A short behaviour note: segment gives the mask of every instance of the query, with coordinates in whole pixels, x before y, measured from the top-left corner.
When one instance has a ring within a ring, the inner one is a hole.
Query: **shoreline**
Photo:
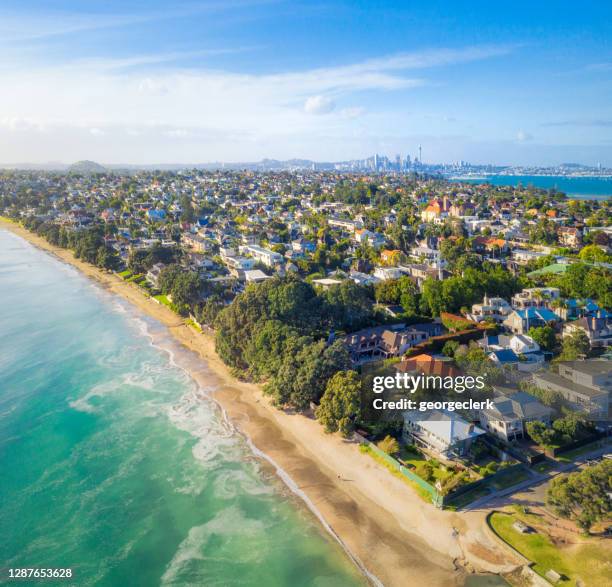
[[[109,291],[122,297],[141,311],[164,325],[176,341],[203,359],[207,374],[197,369],[189,373],[200,385],[203,377],[213,375],[220,387],[209,395],[219,404],[238,432],[245,436],[255,455],[276,469],[276,473],[319,519],[325,530],[337,540],[372,584],[378,580],[385,585],[405,585],[407,576],[414,582],[427,581],[433,586],[462,585],[466,574],[462,567],[479,572],[499,573],[508,572],[520,564],[486,533],[485,512],[467,512],[460,514],[438,510],[421,500],[413,490],[375,461],[360,454],[357,442],[344,440],[336,435],[327,435],[316,421],[303,415],[288,413],[273,407],[257,385],[240,381],[233,377],[216,354],[213,337],[188,326],[182,318],[145,295],[137,286],[75,258],[72,252],[52,245],[17,224],[0,219],[0,227],[11,231],[32,244],[74,267]]]

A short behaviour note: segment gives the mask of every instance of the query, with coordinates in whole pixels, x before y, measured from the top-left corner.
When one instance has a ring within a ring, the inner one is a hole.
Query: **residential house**
[[[283,256],[279,253],[269,250],[257,245],[244,245],[239,247],[239,252],[244,255],[250,255],[257,261],[268,267],[273,267],[283,262]]]
[[[547,325],[558,327],[561,321],[560,317],[551,310],[544,307],[539,308],[535,307],[529,307],[523,310],[514,310],[503,322],[504,326],[514,333],[519,334],[526,334],[531,327],[538,327]]]
[[[376,278],[383,281],[401,278],[403,274],[402,270],[397,267],[376,267],[373,274]]]
[[[517,369],[520,360],[517,354],[511,349],[496,349],[489,352],[488,358],[499,367],[503,368],[512,369]]]
[[[246,270],[243,272],[244,276],[244,280],[248,283],[258,283],[272,278],[259,269],[252,269],[250,270]]]
[[[372,275],[365,273],[359,271],[351,270],[349,276],[349,278],[359,285],[372,285],[378,283],[380,279]]]
[[[604,316],[602,311],[601,316],[583,317],[575,321],[565,324],[563,328],[563,337],[569,336],[581,330],[588,337],[591,348],[606,347],[612,345],[612,318],[607,314]]]
[[[312,284],[325,290],[330,288],[334,286],[342,284],[342,280],[331,278],[320,278],[318,279],[313,279]]]
[[[354,233],[354,240],[359,244],[367,244],[372,247],[376,249],[380,248],[385,245],[385,240],[384,236],[379,233],[375,233],[370,231],[366,229],[357,229]]]
[[[393,325],[376,327],[364,329],[348,335],[345,340],[349,353],[354,364],[360,364],[368,361],[385,359],[402,355],[410,348],[428,339],[429,335],[426,330],[420,329],[418,325],[407,327],[403,324],[395,324]]]
[[[481,304],[474,304],[472,307],[472,312],[467,316],[467,318],[476,322],[486,321],[500,323],[506,319],[512,311],[511,305],[505,300],[499,297],[495,297],[489,298],[486,294],[483,301]]]
[[[390,250],[386,249],[381,251],[380,255],[381,261],[385,264],[393,264],[398,261],[401,255],[401,250]]]
[[[539,259],[543,257],[548,256],[548,253],[538,251],[534,251],[525,249],[514,249],[511,254],[514,262],[521,265],[526,265],[528,262]]]
[[[493,255],[498,257],[507,252],[508,248],[506,241],[504,239],[492,237],[479,236],[474,238],[473,243],[474,250],[479,253],[492,253]]]
[[[546,371],[536,373],[533,377],[534,384],[539,388],[558,392],[567,401],[576,408],[593,418],[604,419],[608,417],[610,405],[610,397],[612,389],[612,361],[605,359],[590,359],[562,362],[558,363],[558,373]]]
[[[161,271],[165,268],[165,264],[161,263],[157,263],[152,266],[149,270],[146,275],[146,281],[152,286],[156,288],[158,287],[158,282]]]
[[[479,416],[480,425],[483,429],[507,442],[525,438],[527,422],[538,421],[549,426],[553,410],[539,402],[537,398],[525,392],[518,392],[509,396],[501,394],[492,400],[493,406],[480,411]]]
[[[302,238],[295,240],[291,242],[292,251],[296,253],[313,253],[316,249],[316,244],[312,242]]]
[[[556,300],[560,300],[560,289],[553,287],[538,287],[534,288],[527,288],[516,294],[511,299],[511,305],[516,309],[522,309],[530,307],[545,306],[549,305]]]
[[[484,350],[492,354],[497,351],[508,351],[513,354],[489,356],[489,358],[501,366],[505,365],[510,365],[515,367],[520,371],[532,372],[542,367],[545,361],[545,357],[538,344],[529,336],[522,334],[517,334],[512,336],[502,335],[485,335],[478,343]]]
[[[364,225],[360,222],[334,217],[330,217],[327,222],[329,226],[342,229],[348,232],[354,232]]]
[[[403,373],[410,373],[424,375],[428,375],[444,377],[457,377],[463,375],[461,371],[453,365],[452,361],[436,358],[428,354],[424,353],[415,356],[405,357],[395,367],[398,372]],[[436,336],[436,333],[430,333],[430,336]]]
[[[582,243],[582,233],[579,228],[574,227],[570,227],[562,226],[557,229],[557,233],[559,244],[566,247],[575,248],[579,247]]]
[[[224,256],[223,260],[227,267],[233,270],[238,271],[252,270],[255,262],[253,258],[238,256]]]
[[[449,211],[451,206],[448,199],[445,195],[442,200],[436,198],[432,199],[421,213],[421,217],[424,222],[431,222],[440,223],[449,215]]]
[[[403,440],[444,458],[451,458],[455,455],[463,456],[467,454],[471,445],[478,437],[484,435],[485,431],[460,417],[457,413],[440,410],[432,410],[427,412],[413,411],[407,411],[403,413],[404,422],[403,433]]]
[[[195,234],[187,233],[183,233],[181,237],[181,241],[183,245],[191,249],[195,252],[203,253],[208,252],[212,249],[212,243],[199,235]]]

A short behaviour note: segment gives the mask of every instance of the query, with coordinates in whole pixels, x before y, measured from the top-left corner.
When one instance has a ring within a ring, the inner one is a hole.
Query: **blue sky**
[[[425,162],[465,160],[480,163],[545,165],[571,161],[612,166],[612,2],[595,2],[417,2],[297,1],[293,0],[129,1],[45,2],[4,0],[0,8],[0,163],[70,161],[86,158],[106,163],[188,163],[302,157],[321,161],[368,157],[371,153],[413,155],[421,143]]]

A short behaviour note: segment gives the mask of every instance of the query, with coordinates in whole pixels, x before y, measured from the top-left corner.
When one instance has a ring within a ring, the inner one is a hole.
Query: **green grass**
[[[569,587],[575,587],[577,580],[581,579],[586,586],[599,586],[612,584],[612,566],[609,553],[604,542],[585,544],[569,547],[559,548],[553,544],[549,537],[539,532],[524,534],[518,532],[511,526],[515,521],[522,518],[529,525],[529,519],[519,515],[495,512],[489,518],[489,523],[498,536],[527,558],[534,563],[533,568],[535,572],[542,576],[551,568],[565,577],[557,584]]]
[[[133,275],[127,278],[126,277],[126,281],[131,282],[139,281],[145,278],[146,277],[142,274],[133,274]]]
[[[484,484],[475,487],[453,499],[444,508],[454,511],[464,507],[476,500],[486,495],[490,492]]]
[[[132,272],[130,270],[126,270],[118,273],[116,274],[123,279],[127,279],[132,276]]]
[[[406,467],[423,479],[420,473],[420,469],[425,462],[429,462],[433,467],[433,474],[436,481],[438,480],[442,481],[456,474],[448,470],[444,470],[440,464],[434,466],[431,460],[427,461],[422,454],[406,449],[404,446],[400,452],[400,457],[403,463],[410,465],[415,468],[413,469],[409,466]]]
[[[567,452],[563,453],[557,457],[556,457],[558,461],[566,463],[573,462],[573,460],[580,456],[588,453],[594,451],[602,445],[602,441],[599,440]]]
[[[190,326],[197,330],[197,331],[202,332],[202,329],[197,325],[199,324],[195,323],[192,319],[188,319],[185,321],[186,325]]]
[[[167,296],[163,294],[159,294],[159,295],[152,296],[162,304],[166,306],[174,311],[175,308],[173,303],[169,300]]]
[[[426,502],[431,503],[432,501],[432,495],[427,490],[423,488],[403,474],[396,468],[379,455],[374,452],[368,444],[361,444],[359,448],[361,452],[368,455],[391,472],[395,476],[403,481],[407,484]]]
[[[514,469],[511,471],[503,472],[494,477],[486,485],[497,491],[508,488],[520,483],[528,478],[529,474],[524,469]]]

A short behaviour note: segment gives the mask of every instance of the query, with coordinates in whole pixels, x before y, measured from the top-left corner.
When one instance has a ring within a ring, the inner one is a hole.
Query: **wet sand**
[[[71,252],[54,246],[19,226],[0,219],[0,227],[9,230],[78,269],[110,291],[123,297],[143,312],[165,325],[177,341],[204,359],[206,369],[192,369],[192,376],[200,383],[210,385],[210,369],[220,384],[214,396],[236,427],[248,438],[257,453],[271,463],[292,487],[322,518],[322,522],[342,543],[357,563],[370,574],[370,580],[392,586],[427,584],[432,587],[462,585],[467,571],[507,572],[518,564],[484,529],[484,512],[455,513],[438,510],[422,500],[409,486],[371,458],[360,453],[356,442],[346,441],[336,435],[327,435],[315,420],[305,416],[285,412],[272,407],[258,386],[240,381],[231,375],[215,352],[213,337],[185,324],[184,320],[169,309],[151,299],[137,286],[75,258]]]

